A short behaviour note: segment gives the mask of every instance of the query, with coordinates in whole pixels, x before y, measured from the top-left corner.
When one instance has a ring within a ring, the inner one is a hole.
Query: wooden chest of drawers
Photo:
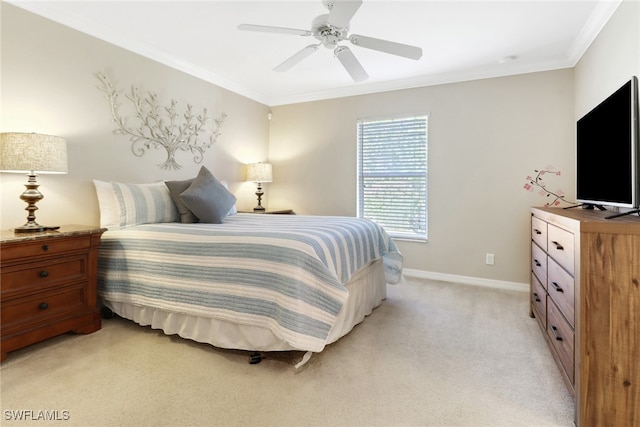
[[[96,282],[97,272],[97,254],[101,235],[106,229],[80,226],[65,226],[56,231],[15,234],[11,231],[3,231],[0,237],[1,280],[0,285],[0,313],[1,359],[4,360],[9,352],[66,332],[91,333],[101,328],[101,320],[97,300]]]
[[[640,218],[633,216],[605,220],[607,212],[552,208],[531,208],[531,314],[536,317],[560,371],[575,399],[576,415],[576,427],[602,426],[621,427],[640,425]]]
[[[532,272],[531,293],[531,302],[532,312],[539,321],[542,328],[545,332],[554,357],[570,390],[573,394],[575,390],[574,377],[575,360],[574,353],[575,326],[574,307],[574,271],[575,267],[574,238],[573,232],[556,226],[548,218],[533,215],[531,222],[531,268]]]

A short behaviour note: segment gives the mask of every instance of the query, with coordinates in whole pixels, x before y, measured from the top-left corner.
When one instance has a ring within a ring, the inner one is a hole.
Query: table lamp
[[[0,172],[19,173],[26,173],[29,181],[25,185],[26,189],[20,198],[29,205],[24,209],[28,211],[27,221],[25,224],[14,229],[15,233],[36,232],[59,228],[41,226],[36,222],[35,211],[37,210],[36,203],[44,197],[38,190],[39,185],[36,181],[37,173],[68,173],[66,143],[64,139],[55,136],[32,133],[20,133],[11,132],[7,133],[0,133]]]
[[[247,165],[247,181],[249,181],[257,183],[257,189],[256,194],[258,202],[256,207],[253,210],[257,212],[262,212],[266,210],[261,204],[262,195],[264,194],[261,187],[262,183],[272,182],[272,165],[268,163],[254,163]]]

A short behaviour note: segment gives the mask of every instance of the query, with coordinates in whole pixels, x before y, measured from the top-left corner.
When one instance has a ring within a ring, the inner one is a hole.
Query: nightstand
[[[237,211],[240,213],[265,214],[276,214],[291,215],[295,215],[295,212],[291,209],[286,209],[284,210],[264,211]]]
[[[9,352],[69,331],[84,334],[95,332],[101,328],[100,310],[97,304],[97,269],[98,249],[104,228],[70,225],[54,231],[15,234],[12,230],[0,231],[0,262],[2,266],[0,288],[0,314],[1,360],[5,360]]]

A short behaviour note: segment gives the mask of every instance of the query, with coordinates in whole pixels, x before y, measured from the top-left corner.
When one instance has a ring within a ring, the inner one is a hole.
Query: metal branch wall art
[[[172,100],[169,106],[160,106],[156,95],[150,92],[145,96],[141,96],[133,85],[130,93],[124,96],[133,104],[137,126],[128,126],[126,118],[119,111],[118,92],[104,74],[96,73],[97,77],[102,84],[96,87],[104,93],[109,103],[112,120],[117,126],[113,133],[128,136],[131,143],[131,149],[134,155],[142,157],[148,149],[163,147],[167,152],[167,160],[158,166],[164,169],[180,169],[181,167],[177,162],[175,156],[178,151],[191,151],[195,163],[199,163],[203,160],[204,152],[214,144],[221,133],[221,129],[227,114],[222,113],[218,118],[214,119],[214,126],[210,131],[207,126],[210,120],[205,107],[201,115],[194,113],[191,105],[187,105],[183,113],[178,112],[177,101]]]

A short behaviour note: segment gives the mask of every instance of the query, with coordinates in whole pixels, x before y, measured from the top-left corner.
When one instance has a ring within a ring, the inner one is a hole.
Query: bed
[[[386,283],[396,283],[401,279],[402,256],[383,228],[369,220],[351,217],[253,214],[230,211],[217,223],[183,223],[171,208],[164,205],[168,196],[159,185],[160,190],[163,203],[158,203],[158,197],[133,192],[125,197],[115,197],[120,206],[120,219],[103,234],[99,252],[98,293],[103,304],[118,315],[143,325],[222,348],[255,351],[276,351],[297,350],[307,352],[306,358],[347,334],[386,298]],[[109,214],[105,200],[105,183],[96,183],[101,207],[101,223],[107,226]],[[122,211],[127,196],[136,201],[128,209],[155,211],[132,215],[147,219],[130,221]],[[165,208],[167,215],[158,214]],[[119,209],[112,207],[111,214]]]

